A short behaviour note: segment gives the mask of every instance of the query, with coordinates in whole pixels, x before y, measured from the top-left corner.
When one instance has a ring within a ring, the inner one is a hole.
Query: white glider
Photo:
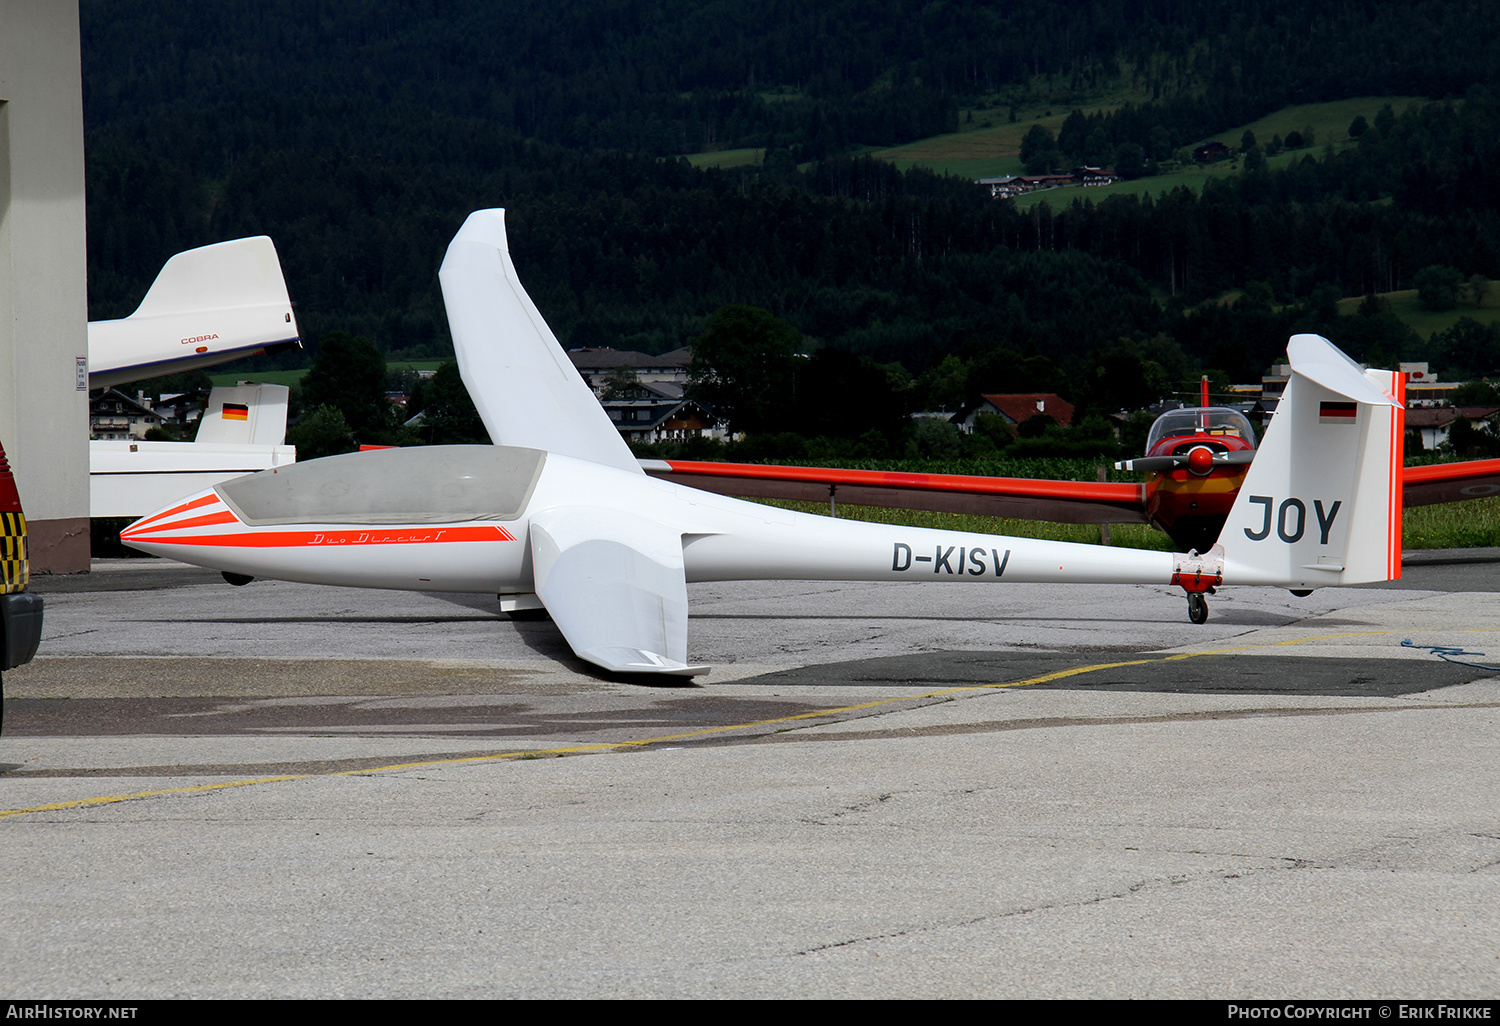
[[[134,313],[127,318],[89,322],[89,387],[101,388],[212,365],[300,345],[299,333],[276,251],[270,238],[262,236],[224,242],[179,253],[168,260]],[[295,448],[284,444],[288,389],[275,384],[242,385],[214,387],[194,442],[95,440],[90,441],[90,504],[93,517],[138,516],[188,494],[240,475],[295,462]]]
[[[1363,372],[1321,337],[1296,336],[1289,347],[1293,375],[1218,543],[1207,553],[1176,554],[855,522],[784,511],[649,478],[641,470],[528,299],[508,258],[502,210],[472,213],[450,246],[440,276],[464,378],[495,444],[383,450],[325,458],[229,481],[136,522],[120,537],[147,552],[221,570],[235,584],[257,577],[348,586],[499,594],[507,609],[545,608],[579,657],[615,673],[696,674],[707,668],[689,663],[687,582],[756,579],[807,580],[1177,584],[1198,597],[1222,584],[1274,585],[1299,590],[1399,577],[1401,430],[1399,380],[1388,372]]]

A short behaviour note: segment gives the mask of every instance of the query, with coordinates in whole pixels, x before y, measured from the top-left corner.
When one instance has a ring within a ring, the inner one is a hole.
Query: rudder
[[[1404,377],[1398,372],[1365,371],[1319,335],[1296,335],[1287,347],[1293,373],[1219,538],[1224,560],[1224,583],[1276,585],[1296,590],[1398,579],[1400,575],[1401,539]]]
[[[300,344],[300,337],[275,247],[269,237],[259,236],[210,245],[174,255],[168,260],[136,310],[127,318],[89,322],[89,387],[100,388],[216,364],[263,352],[274,352]]]

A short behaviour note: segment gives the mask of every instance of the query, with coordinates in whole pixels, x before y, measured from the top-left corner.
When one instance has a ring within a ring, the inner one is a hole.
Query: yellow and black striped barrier
[[[23,591],[27,587],[29,580],[28,558],[29,553],[25,517],[22,512],[0,512],[0,595]]]

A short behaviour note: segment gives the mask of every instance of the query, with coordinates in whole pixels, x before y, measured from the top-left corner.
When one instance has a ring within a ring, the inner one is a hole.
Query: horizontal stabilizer
[[[1309,334],[1291,336],[1287,349],[1289,361],[1295,374],[1349,400],[1374,406],[1398,405],[1392,397],[1372,382],[1363,368],[1321,336]]]
[[[572,507],[541,512],[531,517],[530,536],[536,592],[577,656],[613,672],[694,675],[708,671],[708,667],[686,665],[688,606],[680,532],[623,511],[598,507]]]

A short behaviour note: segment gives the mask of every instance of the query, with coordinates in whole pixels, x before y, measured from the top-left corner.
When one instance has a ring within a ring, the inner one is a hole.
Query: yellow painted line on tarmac
[[[1354,632],[1287,639],[1281,641],[1267,642],[1251,645],[1176,654],[1165,657],[1163,661],[1176,661],[1205,656],[1240,653],[1257,649],[1302,644],[1313,641],[1336,640],[1354,637],[1385,635],[1410,632],[1380,630],[1378,631]]]
[[[350,776],[383,771],[482,762],[528,755],[570,754],[648,746],[666,742],[688,740],[735,731],[795,722],[959,693],[1034,685],[1081,674],[1117,667],[1146,664],[1160,659],[1143,659],[1093,665],[1055,672],[1024,680],[1000,684],[972,685],[819,710],[813,712],[701,729],[692,731],[635,740],[619,741],[556,749],[538,750],[393,765],[369,769],[340,771],[316,776]]]
[[[714,727],[641,739],[547,749],[532,749],[488,755],[393,764],[363,769],[265,777],[85,798],[14,809],[0,809],[0,818],[113,804],[164,796],[206,792],[246,786],[317,778],[367,775],[384,772],[480,763],[528,757],[556,756],[635,748],[756,728],[791,723],[913,701],[944,697],[959,693],[1029,686],[1101,670],[1161,661],[1153,658],[1098,664],[1058,671],[1023,680],[998,684],[972,685],[819,710],[813,712]]]
[[[1353,637],[1405,633],[1396,631],[1374,631],[1313,636],[1255,645],[1096,664],[1062,670],[1008,683],[968,685],[779,717],[639,739],[546,749],[532,749],[488,755],[393,764],[363,769],[264,777],[85,798],[14,809],[0,809],[0,818],[105,805],[165,796],[207,792],[254,785],[320,778],[369,775],[384,772],[472,764],[530,757],[556,756],[638,748],[675,741],[688,740],[743,730],[787,724],[915,701],[946,697],[958,694],[1032,686],[1108,669],[1218,655],[1233,654],[1255,649]]]
[[[1381,630],[1320,635],[1267,642],[1257,644],[1176,654],[1164,657],[1164,661],[1177,661],[1206,656],[1243,653],[1260,649],[1302,644],[1315,641],[1337,640],[1358,637],[1397,635],[1409,636],[1423,632],[1418,630],[1407,629],[1403,630]],[[1442,633],[1500,632],[1500,626],[1489,628],[1441,628]]]
[[[0,818],[17,815],[111,804],[152,797],[217,790],[260,784],[301,779],[312,775],[293,775],[255,778],[203,785],[198,785],[78,799],[19,809],[0,810]]]

